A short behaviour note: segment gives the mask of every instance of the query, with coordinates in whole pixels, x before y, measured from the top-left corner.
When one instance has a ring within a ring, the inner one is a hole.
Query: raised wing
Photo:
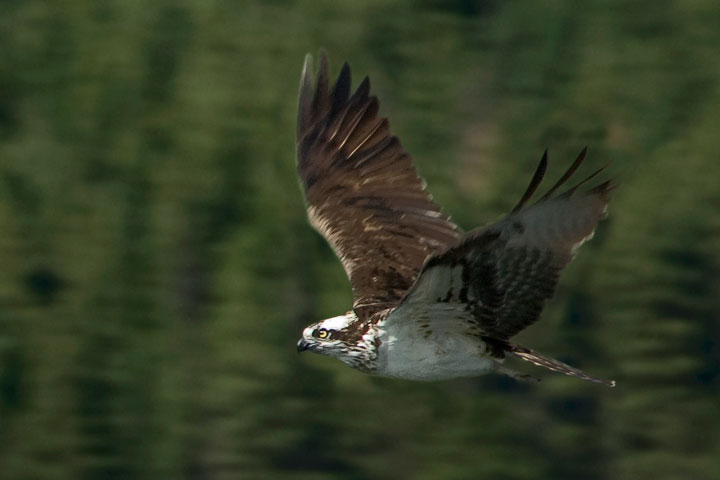
[[[345,63],[334,86],[330,90],[328,78],[328,63],[325,55],[321,55],[317,82],[313,88],[312,59],[309,54],[305,61],[300,87],[297,129],[298,171],[305,191],[309,218],[314,227],[326,238],[340,259],[352,285],[355,309],[367,308],[367,313],[393,305],[399,301],[413,283],[428,256],[445,249],[460,238],[459,230],[432,200],[411,161],[397,138],[391,134],[387,119],[378,117],[378,99],[369,95],[370,83],[367,76],[350,97],[351,77],[349,66]]]
[[[599,220],[604,217],[613,186],[611,181],[606,181],[586,191],[578,192],[578,187],[594,177],[601,169],[561,195],[552,197],[556,190],[570,178],[585,157],[584,149],[562,178],[535,205],[524,207],[542,180],[547,164],[547,152],[543,157],[529,186],[517,207],[506,217],[496,223],[471,232],[458,244],[429,259],[416,283],[402,302],[420,303],[444,302],[462,305],[474,318],[473,333],[503,340],[511,337],[538,319],[546,299],[552,296],[561,271],[573,257],[577,248],[592,235]]]

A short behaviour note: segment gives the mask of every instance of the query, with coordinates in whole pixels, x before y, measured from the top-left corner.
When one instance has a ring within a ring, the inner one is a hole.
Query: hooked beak
[[[303,337],[298,341],[297,346],[297,352],[300,353],[309,349],[310,347],[310,342],[306,341]]]

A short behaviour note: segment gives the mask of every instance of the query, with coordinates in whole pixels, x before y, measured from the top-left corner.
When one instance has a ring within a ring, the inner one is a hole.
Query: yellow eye
[[[318,332],[318,337],[322,339],[324,339],[328,337],[329,333],[327,329],[321,328]]]

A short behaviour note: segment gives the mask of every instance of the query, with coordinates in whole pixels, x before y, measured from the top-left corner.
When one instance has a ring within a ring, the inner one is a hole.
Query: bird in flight
[[[609,179],[590,188],[585,186],[602,168],[570,188],[561,189],[585,159],[585,148],[556,183],[534,203],[530,202],[545,173],[548,159],[546,150],[524,194],[513,210],[499,221],[464,233],[434,202],[398,138],[390,132],[388,120],[378,115],[379,100],[370,93],[370,79],[366,77],[351,95],[351,71],[345,62],[335,83],[330,86],[327,57],[321,53],[317,79],[313,80],[312,56],[306,56],[301,78],[297,124],[297,169],[306,198],[308,218],[313,226],[324,236],[338,256],[351,283],[354,301],[350,311],[306,327],[296,349],[335,357],[359,371],[380,376],[429,381],[474,376],[495,372],[526,380],[534,377],[520,373],[503,364],[506,357],[520,358],[547,369],[612,387],[616,382],[598,379],[555,359],[511,342],[511,338],[538,319],[546,300],[552,295],[562,269],[570,262],[579,246],[592,236],[597,224],[605,215],[613,184]]]

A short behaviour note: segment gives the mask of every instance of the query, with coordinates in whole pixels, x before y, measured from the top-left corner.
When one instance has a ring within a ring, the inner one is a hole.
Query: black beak
[[[297,346],[297,352],[300,353],[309,349],[310,347],[310,342],[306,341],[303,337],[298,341]]]

